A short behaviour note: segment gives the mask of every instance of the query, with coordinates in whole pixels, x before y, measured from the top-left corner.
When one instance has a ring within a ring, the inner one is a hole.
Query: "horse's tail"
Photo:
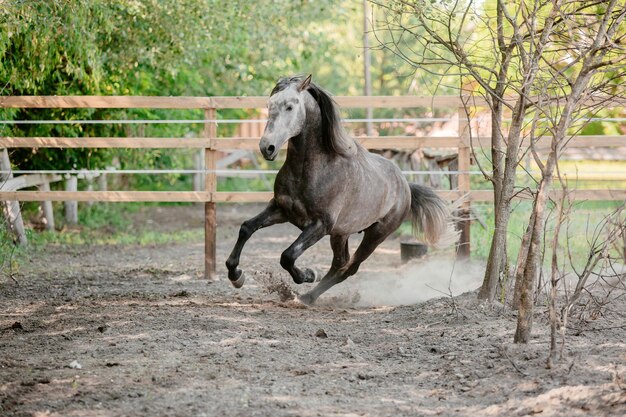
[[[425,240],[426,243],[441,248],[449,246],[457,242],[459,238],[460,234],[455,228],[451,220],[451,213],[448,206],[431,188],[413,183],[409,183],[411,194],[411,217],[413,229],[413,233],[417,238]]]

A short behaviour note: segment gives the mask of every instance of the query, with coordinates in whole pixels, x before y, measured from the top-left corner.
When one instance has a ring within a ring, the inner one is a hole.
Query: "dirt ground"
[[[17,283],[5,276],[0,278],[0,416],[526,416],[626,416],[626,297],[585,322],[574,322],[568,333],[564,359],[553,370],[545,367],[548,345],[547,313],[539,306],[531,344],[520,346],[512,343],[516,314],[502,306],[479,304],[473,291],[452,298],[448,294],[476,289],[480,280],[481,264],[454,264],[450,257],[431,255],[428,259],[401,266],[398,239],[388,240],[362,268],[359,274],[321,297],[317,305],[304,309],[280,298],[289,288],[302,293],[312,284],[284,286],[288,275],[279,267],[279,255],[297,235],[292,226],[276,226],[254,235],[241,260],[249,280],[239,291],[227,282],[223,265],[241,221],[254,212],[255,206],[219,206],[218,282],[203,281],[203,243],[199,241],[148,247],[126,246],[51,246],[20,267]],[[160,207],[135,215],[138,227],[151,227],[171,233],[202,226],[202,207]],[[327,241],[322,241],[301,259],[300,264],[322,269],[331,262]]]

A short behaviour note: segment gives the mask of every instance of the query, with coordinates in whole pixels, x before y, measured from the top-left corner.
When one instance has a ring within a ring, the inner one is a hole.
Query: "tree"
[[[626,11],[617,0],[612,0],[590,10],[579,2],[554,1],[547,18],[554,21],[548,35],[541,34],[546,40],[546,50],[537,70],[543,81],[533,91],[535,123],[531,128],[531,152],[541,171],[541,178],[535,194],[527,234],[528,255],[519,267],[523,270],[519,287],[519,311],[515,342],[528,342],[532,325],[533,290],[540,268],[540,247],[545,225],[546,209],[552,182],[561,152],[568,144],[578,114],[594,114],[601,102],[623,93],[621,82],[625,74],[622,68],[626,62],[625,49],[621,45],[626,37],[626,29],[623,25]],[[546,162],[542,161],[535,149],[538,133],[548,132],[551,136],[550,150]],[[522,37],[521,28],[514,25],[517,39]]]
[[[325,62],[326,56],[345,46],[334,42],[321,23],[331,21],[331,0],[296,3],[286,0],[278,0],[269,7],[258,7],[255,3],[243,0],[97,0],[86,2],[59,0],[8,0],[0,4],[0,95],[230,95],[263,94],[278,77],[296,72],[311,71]],[[104,168],[118,151],[74,149],[70,150],[40,149],[33,153],[29,150],[16,150],[11,155],[13,163],[23,169]],[[114,119],[163,117],[163,112],[139,110],[28,110],[2,109],[0,113],[1,119]],[[129,126],[101,125],[2,125],[0,136],[125,136]],[[189,126],[162,125],[153,127],[155,136],[184,136]],[[136,153],[146,167],[157,163],[162,154],[158,151]],[[200,114],[185,114],[191,118]],[[353,12],[345,10],[344,16]]]
[[[390,34],[389,40],[381,45],[419,70],[447,77],[457,77],[458,86],[472,84],[476,86],[471,92],[482,95],[492,115],[490,166],[480,167],[487,179],[493,184],[495,213],[494,232],[484,280],[478,298],[493,300],[501,278],[507,271],[507,234],[512,199],[517,193],[515,180],[519,164],[523,156],[530,153],[541,169],[542,177],[537,185],[525,246],[527,251],[520,258],[523,269],[519,283],[520,293],[520,319],[515,340],[522,343],[528,341],[532,312],[532,297],[529,293],[538,273],[540,236],[543,229],[546,206],[558,157],[572,135],[576,116],[591,112],[609,95],[614,96],[623,93],[621,83],[626,56],[623,49],[624,33],[623,21],[626,10],[615,1],[528,0],[520,2],[490,1],[478,4],[471,1],[436,2],[418,0],[408,1],[372,2],[386,11],[384,20],[378,23],[378,30]],[[547,133],[552,134],[550,152],[544,162],[536,150],[536,143]],[[507,127],[504,122],[505,113],[510,114],[511,122]]]

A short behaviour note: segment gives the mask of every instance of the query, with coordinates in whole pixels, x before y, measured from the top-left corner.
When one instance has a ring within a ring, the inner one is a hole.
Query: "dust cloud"
[[[436,298],[452,295],[454,296],[480,288],[486,266],[482,263],[468,261],[458,262],[448,259],[426,259],[411,262],[395,269],[391,269],[380,271],[363,271],[336,286],[320,297],[317,303],[325,305],[350,305],[356,307],[394,306],[415,304]]]

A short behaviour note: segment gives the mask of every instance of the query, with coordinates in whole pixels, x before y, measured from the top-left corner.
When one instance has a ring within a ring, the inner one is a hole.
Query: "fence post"
[[[470,192],[470,174],[469,176],[471,154],[470,143],[470,133],[469,116],[465,106],[458,107],[458,116],[459,120],[458,124],[459,134],[458,163],[458,189],[464,195]],[[470,201],[466,200],[462,205],[457,215],[462,219],[458,223],[461,234],[457,249],[457,259],[469,259],[471,246],[470,243]]]
[[[205,170],[205,189],[207,196],[205,203],[205,279],[213,282],[216,278],[216,215],[215,192],[217,191],[216,160],[216,152],[213,145],[211,148],[205,148],[204,152]],[[204,137],[215,140],[217,136],[217,125],[216,121],[217,113],[215,108],[209,108],[204,110],[204,114],[205,120],[211,120],[205,123],[204,130]]]
[[[49,231],[55,231],[55,226],[53,210],[53,206],[51,201],[42,201],[41,204],[44,220],[45,218],[45,229]],[[46,192],[50,192],[50,182],[45,182],[38,187],[40,191]]]
[[[4,201],[2,204],[3,211],[6,219],[8,228],[14,236],[16,242],[21,245],[25,245],[28,243],[25,231],[23,220],[21,214],[20,206],[18,201]],[[0,170],[5,171],[11,171],[11,166],[8,153],[6,148],[3,148],[0,152]],[[0,174],[0,187],[6,181],[13,178],[13,173],[7,174]]]
[[[78,205],[77,201],[64,201],[65,213],[65,219],[68,224],[78,224]],[[77,192],[77,177],[72,175],[71,175],[66,178],[65,185],[65,190],[69,192]]]

